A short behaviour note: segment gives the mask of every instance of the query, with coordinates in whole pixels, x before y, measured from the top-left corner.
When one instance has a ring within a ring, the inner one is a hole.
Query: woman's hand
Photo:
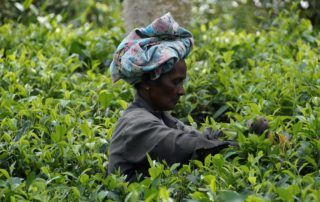
[[[249,131],[255,133],[259,135],[263,134],[265,130],[267,130],[269,128],[269,124],[266,118],[262,116],[260,116],[252,120],[250,120],[247,122],[247,126],[249,129]]]
[[[206,128],[204,132],[204,134],[208,140],[216,140],[220,138],[225,137],[225,134],[220,130],[214,130],[211,128]]]

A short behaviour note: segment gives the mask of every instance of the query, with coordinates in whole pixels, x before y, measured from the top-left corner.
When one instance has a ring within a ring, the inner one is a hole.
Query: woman
[[[134,29],[120,44],[115,54],[114,59],[111,65],[111,74],[114,81],[122,79],[134,86],[136,90],[136,96],[134,102],[126,109],[116,125],[111,141],[108,173],[113,173],[118,170],[123,174],[127,175],[127,181],[134,181],[138,175],[148,176],[148,171],[149,165],[147,159],[147,153],[153,159],[160,161],[164,160],[170,165],[174,163],[186,163],[192,159],[196,159],[203,160],[206,155],[211,154],[215,154],[227,147],[237,145],[234,141],[221,141],[215,138],[221,134],[219,132],[202,134],[169,115],[166,111],[173,109],[181,96],[185,94],[183,86],[183,82],[187,74],[187,67],[184,60],[187,56],[192,48],[193,42],[192,34],[184,28],[180,27],[169,13],[161,17],[145,28]]]

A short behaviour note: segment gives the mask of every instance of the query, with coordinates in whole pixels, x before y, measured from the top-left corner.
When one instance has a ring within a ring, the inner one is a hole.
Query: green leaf
[[[123,100],[119,99],[121,100],[116,101],[119,103],[117,104],[121,104],[119,105],[123,108],[121,109],[126,109],[127,107],[127,102]]]
[[[151,202],[155,200],[157,198],[159,190],[155,187],[150,187],[150,188],[146,190],[145,199],[146,202]]]
[[[206,202],[210,202],[209,198],[206,196],[207,195],[203,193],[198,191],[196,191],[190,194],[190,195],[192,199],[201,201]]]
[[[108,107],[112,101],[113,99],[113,94],[109,93],[105,90],[104,90],[100,92],[99,99],[98,99],[100,103],[103,107]]]
[[[72,41],[71,45],[70,46],[70,50],[69,48],[70,53],[75,53],[80,55],[84,55],[84,51],[86,47],[86,46],[81,43],[77,41]]]
[[[170,198],[170,193],[166,187],[160,187],[159,194],[159,198],[162,200],[160,201],[169,202],[173,200]]]
[[[149,167],[148,171],[150,175],[151,178],[154,179],[158,177],[162,172],[163,171],[163,167],[161,166],[154,166],[150,168]]]
[[[245,201],[245,197],[234,191],[227,190],[229,191],[219,191],[217,197],[217,201],[221,201],[236,202],[243,202]]]
[[[84,173],[80,175],[79,180],[82,184],[84,184],[88,182],[89,180],[89,176],[85,173]]]
[[[293,197],[293,195],[289,192],[287,192],[289,191],[285,188],[280,187],[276,189],[276,193],[279,195],[280,199],[284,200],[285,201],[292,201]]]
[[[15,7],[22,12],[24,11],[24,6],[21,4],[17,2],[13,4],[15,5]]]
[[[30,6],[33,0],[25,0],[23,4],[23,7],[26,9],[28,9]]]
[[[190,114],[189,113],[187,117],[189,122],[192,126],[193,122],[194,124],[195,122]]]
[[[12,141],[12,139],[10,135],[6,133],[5,133],[3,134],[2,135],[1,140],[4,140],[8,143]]]
[[[87,121],[84,122],[84,123],[80,125],[80,129],[81,129],[83,133],[89,137],[92,137],[93,133],[93,132],[90,127]]]
[[[216,178],[215,176],[211,175],[206,175],[205,174],[204,179],[208,184],[211,191],[211,192],[215,193],[217,191]]]
[[[73,197],[77,198],[78,200],[80,198],[81,194],[78,188],[73,186],[72,188],[71,188],[73,193]]]
[[[52,133],[51,136],[52,141],[56,143],[62,141],[60,140],[64,140],[63,139],[66,134],[67,130],[65,126],[66,125],[57,124],[55,127],[55,132]]]
[[[217,154],[215,155],[211,158],[212,160],[212,165],[218,169],[221,170],[224,164],[224,160],[221,154]]]
[[[230,64],[232,61],[232,57],[234,53],[234,51],[228,51],[223,53],[223,58],[226,64]]]
[[[229,106],[228,105],[224,105],[218,109],[215,113],[213,117],[215,119],[217,119],[219,117],[229,109]]]
[[[171,172],[177,169],[180,165],[180,163],[175,163],[171,165],[170,168],[170,172]]]
[[[245,201],[248,202],[263,202],[266,201],[262,198],[258,196],[254,195],[249,195],[246,199]]]
[[[28,174],[26,181],[26,184],[28,188],[32,183],[34,180],[36,176],[34,171],[32,171],[32,172]]]
[[[101,191],[98,193],[98,197],[99,201],[104,201],[104,199],[108,194],[110,192],[106,191]]]
[[[10,176],[8,172],[4,169],[0,169],[0,171],[2,174],[3,175],[8,179],[10,178]]]
[[[248,180],[252,185],[255,185],[256,183],[256,177],[252,176],[250,176],[249,175]]]

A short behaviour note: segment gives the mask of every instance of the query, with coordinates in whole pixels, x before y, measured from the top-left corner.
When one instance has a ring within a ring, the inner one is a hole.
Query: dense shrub
[[[280,13],[287,12],[291,12],[293,8],[298,12],[300,17],[309,19],[315,28],[319,29],[320,25],[320,2],[316,0],[241,0],[194,0],[193,3],[194,17],[198,19],[195,21],[204,24],[213,19],[217,19],[219,26],[223,29],[238,29],[253,32],[270,27],[273,19],[277,17]]]
[[[77,0],[70,0],[66,1],[62,0],[23,0],[25,1],[17,0],[6,0],[0,3],[0,24],[3,24],[9,21],[19,22],[20,23],[27,24],[34,23],[38,21],[43,22],[48,20],[48,18],[58,17],[59,21],[66,23],[71,23],[74,25],[79,26],[84,24],[88,22],[95,24],[97,26],[109,27],[116,26],[121,22],[120,15],[120,4],[119,0],[91,0],[87,1]]]
[[[127,184],[123,175],[106,175],[109,141],[115,124],[121,112],[132,99],[133,90],[123,82],[112,84],[108,69],[112,54],[124,34],[122,26],[95,28],[91,23],[79,27],[61,23],[56,15],[46,20],[25,25],[12,22],[4,23],[0,29],[0,201],[7,201],[107,201],[170,200],[211,201],[319,201],[320,189],[320,144],[319,55],[320,35],[312,29],[311,22],[292,14],[282,14],[273,20],[269,28],[255,33],[221,29],[215,19],[191,28],[195,36],[196,46],[187,61],[190,80],[186,85],[187,92],[173,113],[185,121],[197,126],[201,130],[206,126],[223,129],[229,138],[235,138],[241,147],[226,149],[220,154],[207,157],[204,162],[194,161],[178,168],[176,164],[172,166],[150,160],[150,177],[138,183]],[[246,132],[245,121],[263,114],[270,122],[270,133],[267,138]]]

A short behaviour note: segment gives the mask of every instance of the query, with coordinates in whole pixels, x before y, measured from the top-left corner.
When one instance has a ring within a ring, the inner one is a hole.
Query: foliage
[[[194,23],[198,23],[205,24],[212,19],[219,19],[219,26],[223,29],[239,29],[252,32],[269,27],[271,20],[284,11],[290,11],[291,7],[297,7],[301,17],[310,19],[313,25],[318,28],[320,27],[320,2],[316,0],[250,0],[191,0],[186,2],[190,4],[193,9],[193,18],[196,19]],[[9,0],[3,1],[0,5],[0,25],[9,21],[13,21],[25,24],[47,21],[48,16],[50,18],[58,17],[59,21],[66,23],[71,23],[76,26],[80,26],[88,22],[92,23],[94,26],[105,27],[111,27],[116,26],[122,23],[120,17],[121,10],[123,0],[91,0],[87,1],[77,0],[71,0],[67,1],[59,0]]]
[[[98,26],[111,27],[118,25],[121,22],[120,17],[120,2],[117,0],[90,0],[86,1],[78,0],[70,0],[66,1],[62,0],[15,0],[8,0],[10,1],[5,1],[0,4],[0,24],[3,24],[8,21],[14,21],[26,24],[38,22],[47,22],[49,18],[58,18],[62,22],[66,22],[71,23],[77,26],[83,25],[85,23],[89,22],[94,24]]]
[[[319,41],[318,36],[314,36],[310,22],[306,20],[301,20],[294,14],[281,16],[273,21],[273,27],[266,31],[262,30],[254,34],[243,32],[223,31],[217,26],[218,20],[211,21],[208,26],[203,24],[199,29],[194,29],[193,32],[196,36],[196,43],[200,48],[196,47],[190,61],[190,66],[194,67],[189,74],[194,75],[202,74],[190,82],[188,89],[190,93],[184,97],[185,101],[188,100],[187,107],[180,107],[184,112],[180,111],[176,114],[183,114],[183,117],[195,111],[196,120],[200,120],[214,111],[231,108],[238,110],[231,105],[234,103],[242,109],[250,101],[259,104],[257,107],[257,112],[262,113],[280,115],[294,115],[299,112],[296,109],[298,105],[304,105],[306,101],[311,100],[314,96],[318,96],[318,82],[319,74],[317,70],[319,61],[317,57]],[[301,79],[297,80],[295,75],[300,75]],[[229,101],[229,107],[224,104]]]
[[[310,21],[300,18],[294,13],[281,14],[273,20],[268,29],[254,33],[221,29],[217,20],[212,20],[191,29],[195,36],[196,46],[187,61],[190,80],[186,85],[187,92],[173,113],[182,119],[191,123],[196,119],[200,130],[208,126],[224,130],[228,137],[236,139],[240,144],[239,148],[229,148],[214,156],[208,156],[204,162],[194,161],[187,165],[168,165],[150,160],[150,178],[143,179],[139,182],[129,184],[118,174],[106,176],[110,137],[121,112],[132,99],[133,90],[123,82],[113,84],[107,70],[114,50],[123,36],[122,26],[97,28],[89,23],[78,27],[67,23],[63,25],[56,15],[44,21],[31,22],[25,25],[12,22],[4,23],[0,29],[0,201],[136,201],[140,200],[151,201],[213,201],[319,201],[320,191],[320,137],[320,93],[319,56],[320,35],[313,30]],[[270,133],[267,138],[246,132],[245,121],[263,114],[270,122]]]
[[[272,20],[269,20],[276,18],[281,12],[290,12],[292,8],[299,11],[299,16],[303,18],[309,18],[315,28],[320,28],[320,2],[316,0],[241,0],[194,0],[192,4],[193,4],[194,15],[197,23],[205,24],[212,19],[218,19],[219,25],[222,29],[237,29],[255,32],[261,29],[265,29],[271,26]]]

